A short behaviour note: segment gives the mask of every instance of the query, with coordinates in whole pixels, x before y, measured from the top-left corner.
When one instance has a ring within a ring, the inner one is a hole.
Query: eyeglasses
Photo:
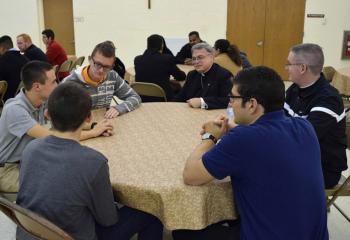
[[[241,96],[238,96],[231,94],[228,95],[228,96],[232,102],[234,99],[246,99],[250,97]]]
[[[104,65],[98,62],[96,62],[92,57],[91,59],[92,61],[97,70],[104,69],[102,70],[106,72],[112,70],[113,68],[113,66],[108,65]]]
[[[306,64],[304,63],[287,63],[286,62],[285,67],[293,66],[296,66]]]
[[[192,57],[192,61],[195,62],[196,61],[200,61],[204,60],[208,55],[209,57],[209,54],[205,55],[200,55],[196,57]]]

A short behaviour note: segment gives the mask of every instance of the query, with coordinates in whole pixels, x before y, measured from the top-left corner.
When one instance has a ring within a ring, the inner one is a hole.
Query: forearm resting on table
[[[210,140],[205,140],[200,143],[190,155],[187,160],[185,166],[183,173],[184,182],[189,185],[201,185],[211,181],[214,179],[206,169],[204,165],[201,157],[215,145],[213,141],[209,139]]]

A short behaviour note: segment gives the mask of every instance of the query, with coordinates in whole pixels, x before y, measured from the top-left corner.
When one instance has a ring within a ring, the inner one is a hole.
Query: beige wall
[[[137,0],[102,0],[98,1],[88,0],[74,0],[73,3],[75,23],[75,31],[76,51],[77,55],[89,55],[96,44],[107,39],[111,40],[117,45],[117,54],[127,66],[133,65],[133,60],[136,55],[142,54],[146,47],[146,38],[150,35],[155,33],[160,34],[167,38],[187,38],[188,31],[198,30],[202,38],[211,44],[218,38],[222,38],[226,36],[226,0],[219,0],[215,1],[209,0],[151,0],[152,5],[151,9],[148,9],[146,0],[141,1]]]
[[[42,48],[45,52],[45,48],[41,40],[41,33],[43,24],[43,20],[41,16],[42,8],[41,0],[0,0],[1,5],[0,24],[0,36],[5,35],[9,35],[12,39],[14,43],[15,47],[17,47],[16,42],[16,36],[22,33],[26,33],[30,35],[34,44]]]
[[[343,37],[343,30],[350,30],[350,0],[306,0],[306,9],[304,29],[304,42],[310,42],[319,44],[323,48],[325,57],[325,65],[331,65],[337,68],[346,67],[350,67],[350,60],[341,60],[341,53]],[[307,18],[306,15],[311,13],[318,14],[325,14],[325,18]]]
[[[225,37],[226,33],[226,24],[227,4],[226,0],[213,1],[209,0],[151,0],[153,7],[149,10],[147,6],[147,1],[131,0],[73,0],[76,49],[77,55],[89,55],[96,44],[104,40],[109,39],[115,42],[117,46],[117,55],[130,67],[133,63],[133,58],[144,51],[146,44],[146,37],[156,32],[167,38],[186,38],[189,31],[198,30],[204,40],[211,44],[217,39]],[[325,14],[325,19],[311,18],[305,17],[304,42],[312,42],[317,43],[323,47],[326,59],[326,65],[332,65],[336,68],[350,66],[350,60],[341,60],[341,53],[343,30],[350,30],[350,17],[348,13],[350,6],[350,0],[306,0],[306,13],[320,13]],[[44,49],[41,39],[41,33],[43,29],[42,0],[0,0],[3,7],[0,17],[0,35],[8,34],[14,39],[20,33],[25,32],[31,34],[34,44]]]

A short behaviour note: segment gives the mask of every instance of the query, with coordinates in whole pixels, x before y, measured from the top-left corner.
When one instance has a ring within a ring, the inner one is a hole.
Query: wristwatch
[[[204,133],[202,136],[202,140],[207,140],[209,139],[212,140],[216,145],[217,141],[217,140],[212,134],[208,133]]]

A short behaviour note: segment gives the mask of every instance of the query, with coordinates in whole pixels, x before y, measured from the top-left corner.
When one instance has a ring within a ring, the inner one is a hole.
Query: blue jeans
[[[116,240],[127,240],[131,238],[134,234],[138,233],[138,240],[161,240],[163,233],[163,226],[161,222],[157,218],[150,214],[131,208],[124,206],[119,211],[119,218],[118,222],[114,225],[109,227],[105,227],[100,225],[96,223],[96,233],[99,240],[107,240],[111,239]]]

